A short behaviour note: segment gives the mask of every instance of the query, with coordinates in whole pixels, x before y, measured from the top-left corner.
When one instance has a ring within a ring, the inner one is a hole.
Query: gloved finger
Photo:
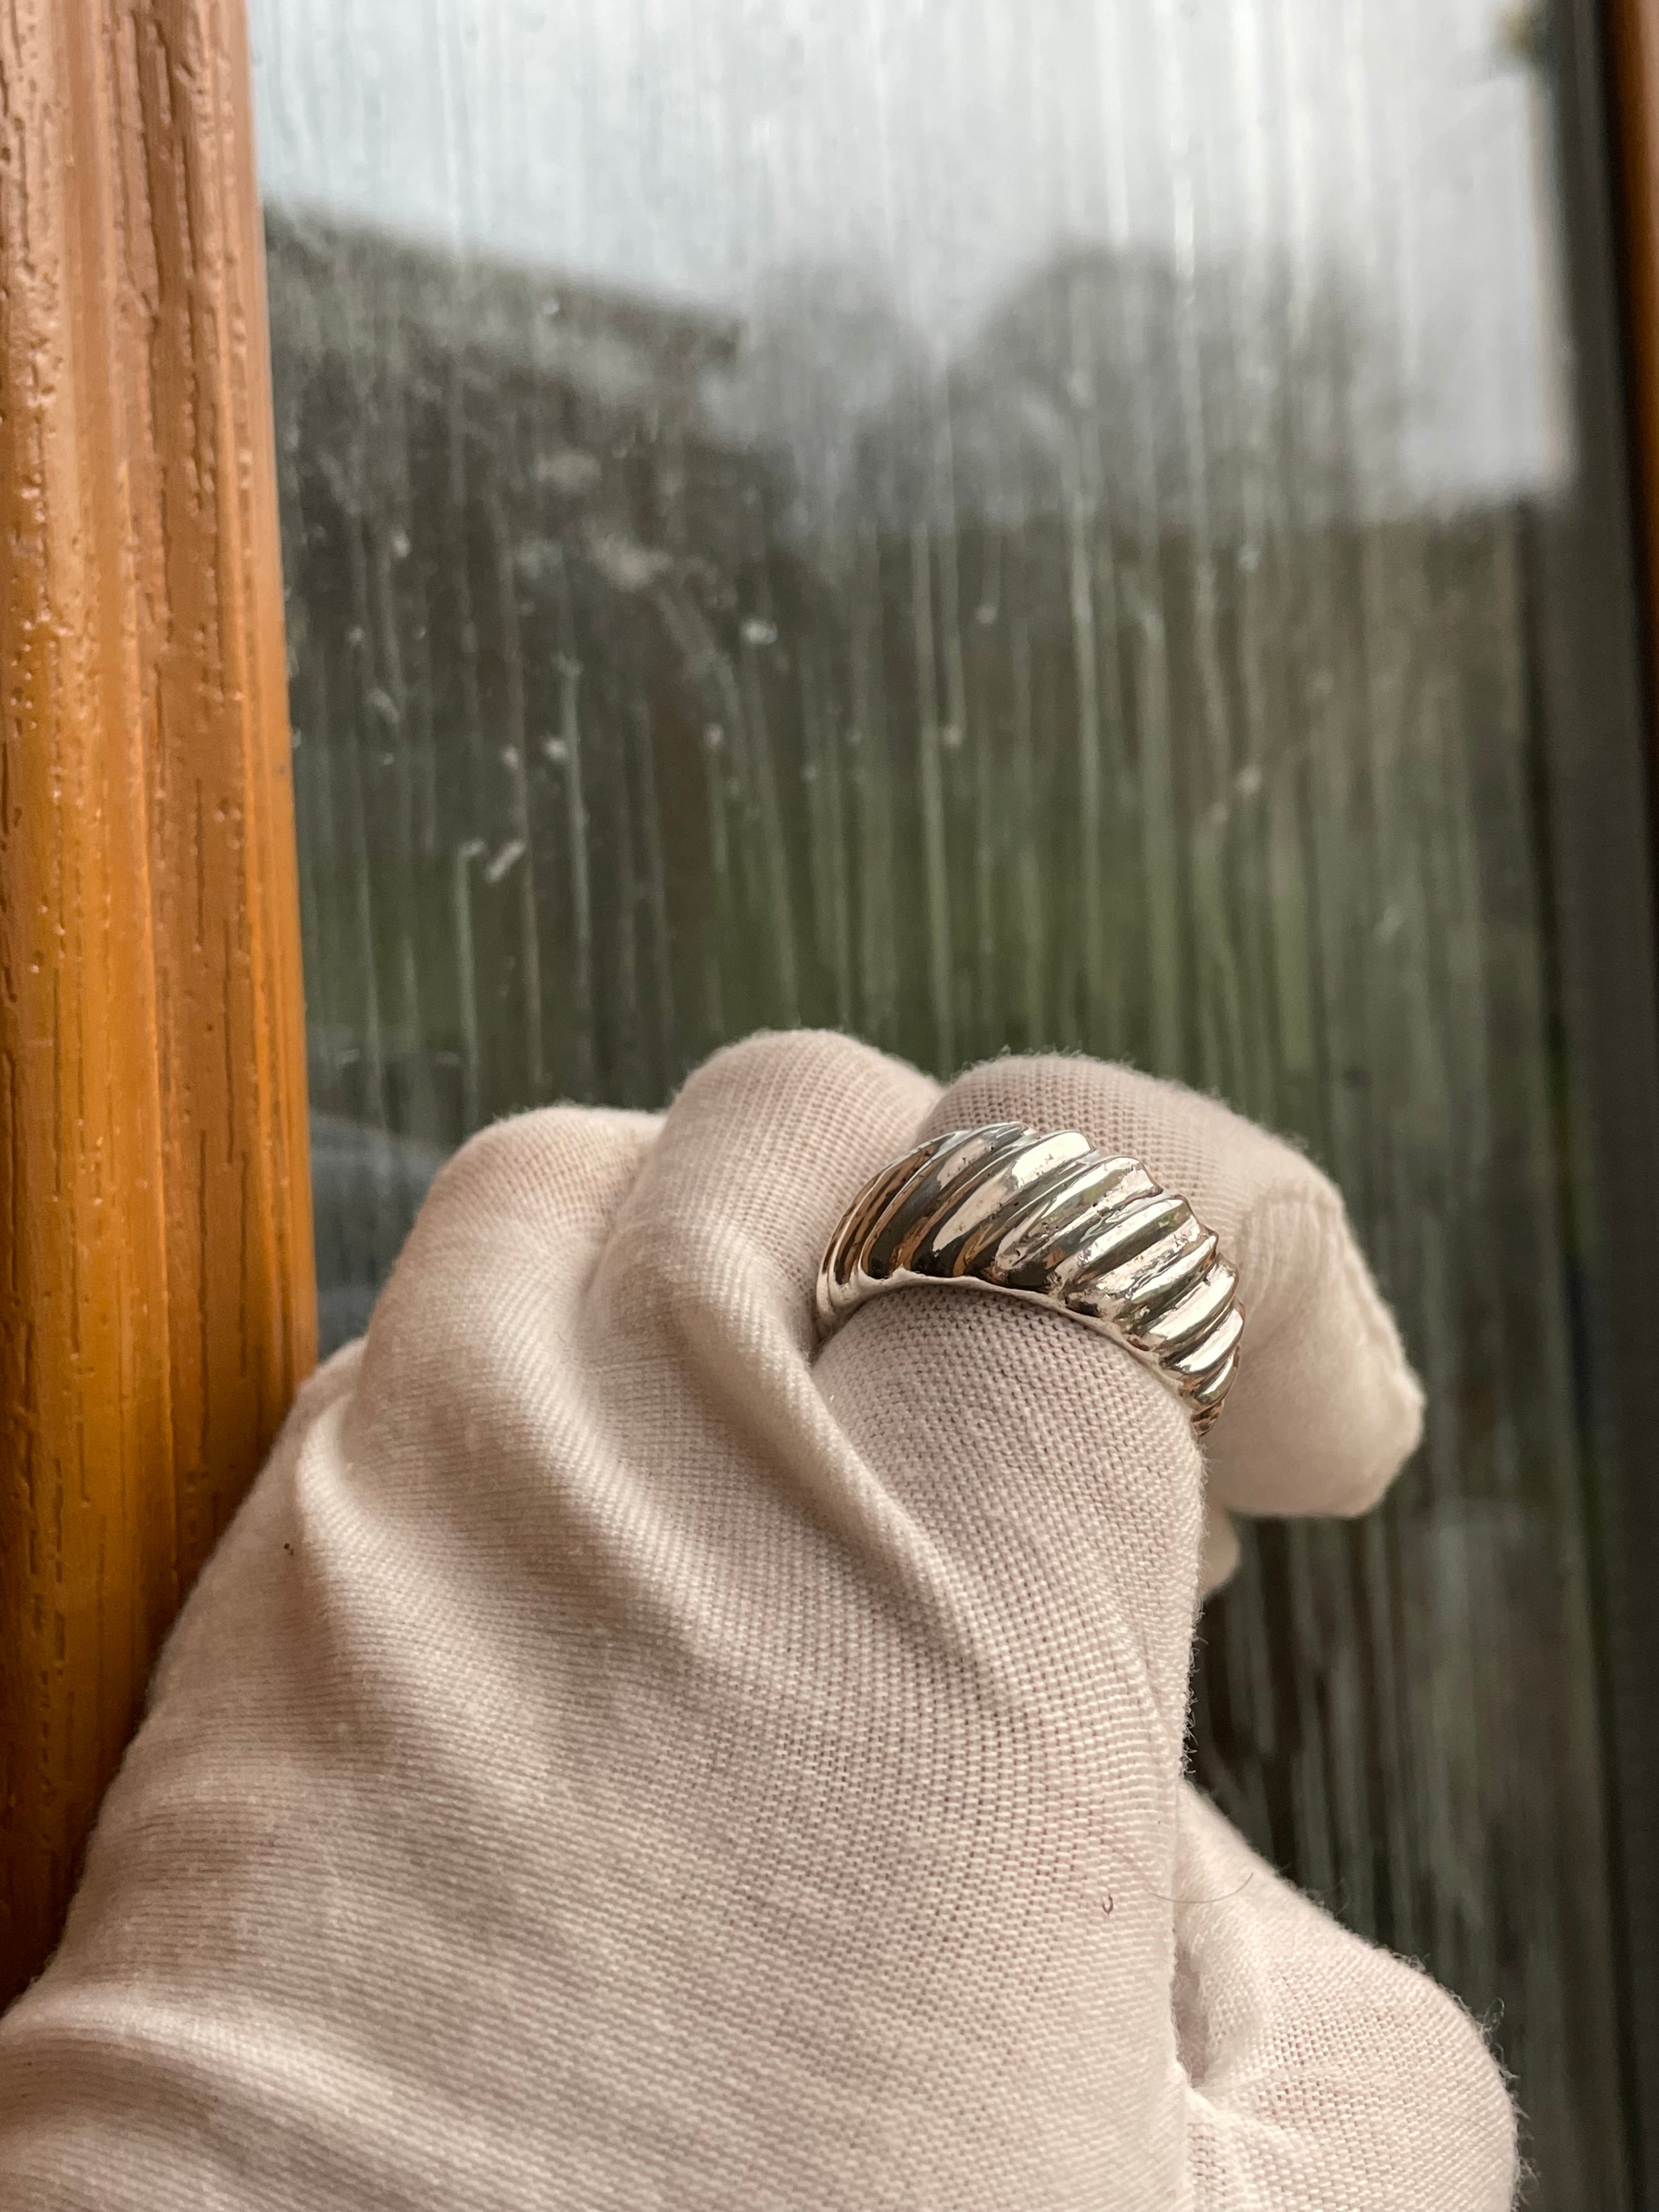
[[[830,1235],[853,1193],[914,1140],[914,1132],[939,1096],[939,1086],[912,1066],[836,1032],[760,1033],[716,1053],[691,1074],[664,1119],[662,1141],[617,1224],[606,1265],[617,1274],[638,1263],[647,1296],[696,1291],[698,1304],[739,1283],[750,1307],[775,1312],[802,1357],[810,1356],[815,1341],[813,1292],[817,1267]]]
[[[1253,1514],[1356,1513],[1378,1497],[1421,1433],[1422,1397],[1392,1321],[1353,1239],[1339,1192],[1304,1156],[1212,1100],[1134,1071],[1077,1058],[1045,1056],[991,1061],[958,1079],[935,1109],[929,1128],[1020,1119],[1041,1129],[1079,1128],[1097,1149],[1135,1156],[1160,1182],[1185,1194],[1237,1267],[1246,1319],[1239,1373],[1205,1449],[1210,1494],[1222,1507]]]
[[[544,1403],[563,1378],[544,1371],[550,1351],[563,1349],[567,1372],[614,1364],[629,1346],[642,1362],[672,1369],[678,1352],[712,1388],[730,1389],[729,1416],[739,1431],[757,1424],[764,1449],[810,1467],[817,1403],[805,1378],[814,1338],[812,1287],[818,1257],[849,1191],[906,1146],[939,1087],[912,1067],[837,1034],[804,1032],[757,1036],[718,1053],[695,1072],[664,1116],[567,1109],[498,1124],[476,1136],[439,1178],[375,1312],[350,1420],[379,1440],[363,1464],[393,1462],[406,1445],[440,1466],[498,1438],[501,1480],[520,1479],[514,1452],[528,1396]]]
[[[377,1439],[363,1465],[392,1465],[406,1448],[441,1465],[447,1449],[464,1464],[489,1437],[500,1437],[503,1473],[512,1467],[512,1438],[500,1432],[521,1398],[526,1355],[539,1352],[548,1334],[575,1328],[569,1288],[592,1268],[661,1127],[659,1115],[606,1109],[553,1108],[496,1122],[478,1133],[438,1174],[374,1310],[347,1418],[354,1431]]]
[[[1191,2083],[1187,2132],[1197,2212],[1253,2212],[1261,2205],[1336,2207],[1358,2212],[1509,2212],[1517,2173],[1515,2118],[1501,2075],[1473,2018],[1421,1972],[1347,1932],[1273,1872],[1197,1791],[1182,1790],[1177,1866],[1176,2015],[1182,2060]]]
[[[1073,2202],[1055,2184],[1057,2145],[1123,2203],[1178,2202],[1183,2089],[1170,2021],[1176,1815],[1204,1523],[1203,1467],[1185,1411],[1152,1376],[1118,1348],[1062,1318],[1012,1302],[915,1286],[855,1310],[821,1349],[814,1372],[822,1401],[858,1468],[872,1474],[909,1540],[890,1549],[931,1680],[926,1710],[933,1757],[905,1762],[915,1777],[910,1818],[943,1881],[975,1903],[976,1947],[948,1996],[951,2010],[994,2018],[1012,2049],[1043,2051],[1047,2078],[1024,2077],[999,2122],[1009,2149],[1028,2161],[1004,2202]],[[1080,1130],[1096,1143],[1110,1115],[1116,1071],[1076,1062],[1085,1091],[1055,1115],[1030,1077],[1044,1063],[999,1062],[948,1087],[915,1135],[997,1120]],[[966,1805],[927,1786],[930,1771],[977,1778]],[[1040,2021],[1022,2002],[1035,1982],[1044,1990]],[[994,1073],[998,1103],[982,1102]]]

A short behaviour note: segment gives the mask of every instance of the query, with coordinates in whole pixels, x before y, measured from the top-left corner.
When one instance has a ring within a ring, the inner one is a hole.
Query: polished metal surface
[[[1042,1305],[1111,1339],[1151,1370],[1187,1407],[1199,1437],[1213,1423],[1237,1370],[1243,1321],[1234,1271],[1184,1197],[1162,1188],[1133,1158],[1101,1156],[1074,1130],[1046,1134],[1012,1122],[945,1133],[920,1146],[874,1177],[853,1202],[829,1243],[818,1276],[816,1303],[820,1334],[827,1338],[857,1306],[878,1293],[917,1285],[980,1288]]]

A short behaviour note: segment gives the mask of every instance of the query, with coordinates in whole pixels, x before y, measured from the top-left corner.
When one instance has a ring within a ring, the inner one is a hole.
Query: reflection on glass
[[[1386,1512],[1357,1528],[1261,1528],[1206,1627],[1195,1720],[1201,1776],[1252,1837],[1352,1923],[1415,1954],[1498,2024],[1552,2212],[1625,2202],[1569,1332],[1537,784],[1535,516],[1573,443],[1550,390],[1553,222],[1540,27],[1522,12],[1431,0],[263,0],[256,6],[325,1331],[356,1329],[443,1152],[489,1115],[559,1097],[654,1104],[719,1040],[763,1024],[840,1024],[942,1071],[1005,1046],[1072,1045],[1185,1077],[1307,1142],[1345,1188],[1431,1390],[1429,1443]]]

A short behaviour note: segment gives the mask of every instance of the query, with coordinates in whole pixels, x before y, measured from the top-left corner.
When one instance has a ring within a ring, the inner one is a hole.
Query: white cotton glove
[[[839,1037],[757,1038],[705,1066],[663,1119],[572,1109],[526,1115],[477,1138],[439,1178],[366,1339],[318,1376],[186,1609],[160,1668],[149,1716],[106,1801],[58,1959],[0,2027],[0,2203],[14,2212],[1504,2212],[1516,2167],[1509,2101],[1475,2026],[1421,1974],[1346,1934],[1262,1865],[1180,1777],[1205,1504],[1203,1466],[1181,1407],[1121,1350],[1061,1318],[1007,1301],[919,1289],[872,1302],[817,1352],[811,1289],[826,1237],[863,1182],[923,1133],[1002,1118],[1078,1129],[1186,1194],[1238,1263],[1248,1317],[1241,1378],[1207,1445],[1212,1499],[1250,1511],[1355,1511],[1374,1498],[1416,1435],[1419,1398],[1328,1184],[1298,1155],[1188,1092],[1081,1060],[999,1060],[950,1089]]]

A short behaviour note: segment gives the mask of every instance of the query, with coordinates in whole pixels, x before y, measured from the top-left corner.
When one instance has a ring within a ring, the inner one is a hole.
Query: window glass
[[[255,0],[325,1337],[354,1334],[444,1152],[490,1115],[559,1097],[656,1104],[717,1042],[762,1024],[837,1024],[942,1072],[1005,1047],[1073,1046],[1183,1078],[1303,1140],[1340,1182],[1430,1390],[1428,1441],[1385,1510],[1357,1527],[1260,1528],[1204,1630],[1194,1725],[1200,1777],[1255,1841],[1352,1923],[1421,1959],[1494,2026],[1527,2117],[1540,2207],[1605,2211],[1626,2203],[1579,1422],[1541,752],[1553,739],[1539,646],[1554,603],[1540,532],[1579,465],[1565,352],[1547,28],[1541,14],[1444,0]]]

